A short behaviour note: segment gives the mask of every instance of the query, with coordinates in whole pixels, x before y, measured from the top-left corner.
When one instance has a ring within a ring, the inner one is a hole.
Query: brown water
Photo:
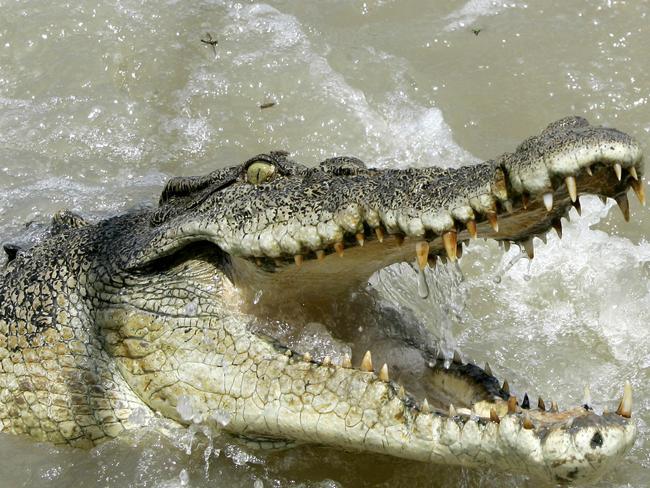
[[[352,154],[376,166],[459,165],[496,156],[563,115],[574,114],[630,132],[646,146],[650,136],[650,50],[649,4],[642,1],[388,1],[273,2],[262,4],[211,1],[148,3],[122,1],[74,3],[0,0],[0,241],[29,237],[25,222],[44,222],[59,208],[71,208],[88,216],[111,214],[141,203],[155,201],[165,179],[172,175],[205,173],[270,149],[287,148],[298,159],[310,163],[335,154]],[[634,385],[639,441],[627,460],[597,486],[640,487],[649,485],[650,357],[650,246],[645,237],[650,228],[650,214],[633,202],[633,224],[624,224],[615,208],[608,213],[596,200],[584,199],[582,219],[573,214],[562,241],[552,236],[546,246],[536,240],[536,257],[529,269],[527,261],[519,261],[496,282],[494,278],[514,255],[503,256],[494,243],[474,243],[462,262],[464,302],[455,304],[461,318],[451,318],[454,335],[464,353],[480,363],[486,360],[521,391],[534,391],[568,406],[581,401],[583,385],[590,384],[596,410],[614,405],[626,378]],[[86,452],[55,448],[0,433],[0,486],[81,486],[427,486],[466,487],[537,486],[532,482],[497,473],[425,465],[383,457],[342,453],[322,448],[304,448],[278,452],[258,452],[217,435],[212,450],[204,435],[189,444],[190,431],[179,432],[171,441],[151,431]],[[208,32],[219,41],[215,50],[199,41]],[[417,308],[416,297],[403,295],[403,302]]]

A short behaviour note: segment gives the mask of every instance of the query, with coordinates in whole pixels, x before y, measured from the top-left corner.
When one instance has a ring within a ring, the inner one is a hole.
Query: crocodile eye
[[[276,169],[274,165],[264,162],[260,161],[256,161],[249,165],[247,169],[247,181],[252,184],[259,185],[268,181],[274,176]]]

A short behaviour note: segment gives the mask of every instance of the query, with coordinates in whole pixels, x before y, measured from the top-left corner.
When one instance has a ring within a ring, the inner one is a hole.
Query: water
[[[393,1],[272,2],[263,4],[210,1],[150,3],[123,1],[73,3],[0,0],[0,236],[2,241],[38,235],[37,228],[24,229],[27,222],[43,222],[63,207],[97,217],[155,201],[165,179],[172,175],[202,174],[270,149],[287,148],[296,158],[311,163],[336,154],[351,154],[379,167],[456,166],[496,156],[561,116],[573,113],[629,131],[646,146],[650,136],[648,21],[650,9],[645,2],[604,0],[591,2]],[[518,389],[555,398],[561,406],[579,403],[588,384],[597,409],[614,405],[626,378],[634,384],[639,440],[627,461],[597,486],[640,487],[648,485],[650,400],[650,247],[645,237],[650,227],[650,214],[632,202],[633,224],[624,224],[615,207],[608,214],[597,200],[586,200],[582,219],[574,215],[561,241],[551,236],[546,246],[537,241],[533,264],[520,260],[495,280],[518,250],[514,249],[505,257],[494,243],[475,243],[465,252],[456,308],[450,307],[448,327],[464,355],[489,364]],[[84,453],[0,435],[0,470],[4,486],[322,486],[445,486],[470,487],[525,486],[527,481],[496,473],[444,468],[361,454],[353,455],[315,447],[261,453],[216,433],[210,439],[198,429],[187,452],[185,432],[169,439],[152,431]],[[207,32],[220,42],[214,48],[199,41]]]

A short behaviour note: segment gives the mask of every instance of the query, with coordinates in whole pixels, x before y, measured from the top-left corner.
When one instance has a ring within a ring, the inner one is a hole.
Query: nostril
[[[593,436],[590,442],[591,449],[595,449],[603,446],[603,439],[602,435],[598,430]]]

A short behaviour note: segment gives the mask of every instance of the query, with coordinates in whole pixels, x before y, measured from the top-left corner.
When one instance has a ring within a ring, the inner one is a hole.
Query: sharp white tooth
[[[427,399],[425,398],[422,403],[420,409],[422,413],[430,413],[430,407]]]
[[[363,371],[368,372],[372,372],[373,370],[371,355],[370,351],[368,350],[365,354],[363,358],[360,366],[360,370]]]
[[[344,368],[351,368],[352,366],[352,364],[350,356],[347,354],[345,354],[343,358],[341,366]]]
[[[646,202],[645,196],[645,192],[644,187],[642,182],[638,181],[633,181],[632,180],[631,185],[637,197],[642,205],[645,206]]]
[[[523,423],[522,421],[523,427],[523,428],[529,430],[534,429],[534,425],[531,420],[530,417],[529,413],[526,411],[524,414]]]
[[[613,168],[617,178],[620,181],[622,177],[622,168],[621,164],[617,163],[615,163]]]
[[[357,233],[355,236],[356,239],[358,243],[361,247],[363,247],[365,242],[365,237],[364,233]]]
[[[428,261],[429,245],[427,241],[420,241],[415,244],[416,257],[420,271],[422,271],[426,266]]]
[[[494,376],[490,366],[488,362],[485,363],[484,371],[490,376]]]
[[[500,423],[500,419],[496,411],[495,407],[491,407],[490,412],[490,419],[491,421],[496,423]]]
[[[380,370],[378,375],[380,380],[385,382],[389,382],[389,380],[388,367],[386,363],[384,363]]]
[[[615,199],[623,215],[625,221],[628,222],[630,221],[629,201],[626,194],[620,194]]]
[[[548,192],[543,195],[543,198],[544,204],[548,212],[552,211],[553,205],[553,194],[552,192]]]
[[[534,255],[534,247],[532,238],[530,238],[522,242],[525,251],[529,259],[533,259]]]
[[[449,417],[453,417],[457,416],[457,412],[453,404],[450,404],[449,407]]]
[[[630,166],[629,172],[633,179],[638,181],[638,175],[636,170],[634,166],[632,166],[631,168]]]
[[[624,393],[616,413],[621,416],[627,418],[631,418],[632,408],[632,388],[630,382],[626,381],[624,388]]]
[[[586,171],[589,176],[593,176],[593,174],[592,170],[590,166],[587,166],[586,169]]]
[[[477,229],[476,222],[472,219],[470,219],[466,224],[468,233],[474,239],[478,238],[477,237]]]
[[[565,178],[565,182],[572,202],[575,202],[577,199],[577,189],[576,180],[574,176],[568,176]]]

